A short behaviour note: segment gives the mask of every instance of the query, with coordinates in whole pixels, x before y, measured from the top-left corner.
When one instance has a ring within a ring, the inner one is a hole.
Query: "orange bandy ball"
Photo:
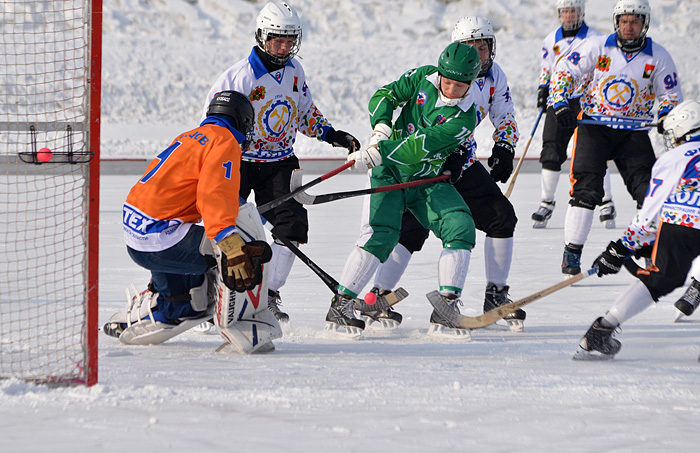
[[[53,155],[51,150],[47,148],[41,148],[37,153],[37,157],[39,161],[44,162],[48,162],[52,159]]]

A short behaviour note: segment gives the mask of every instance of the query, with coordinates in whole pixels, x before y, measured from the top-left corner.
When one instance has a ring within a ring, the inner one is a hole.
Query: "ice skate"
[[[579,274],[581,271],[581,264],[582,246],[571,244],[567,244],[565,247],[561,268],[563,274],[567,276],[573,276]]]
[[[365,322],[358,318],[355,312],[355,299],[343,294],[337,293],[332,299],[330,307],[326,317],[326,325],[325,330],[340,333],[352,338],[356,338],[360,337],[365,327]]]
[[[700,303],[700,283],[695,278],[691,278],[691,283],[681,298],[674,303],[674,306],[678,311],[675,321],[678,322],[687,316],[691,316]]]
[[[289,323],[289,317],[287,313],[281,311],[280,306],[282,305],[280,296],[279,291],[268,290],[268,308],[275,316],[279,322],[284,323]]]
[[[499,290],[495,284],[489,284],[486,289],[483,310],[485,313],[493,309],[506,304],[512,302],[508,297],[509,286],[504,286]],[[526,318],[526,312],[521,309],[517,309],[516,311],[502,318],[506,321],[508,329],[513,332],[522,332],[524,328],[524,321]]]
[[[600,222],[604,223],[606,229],[616,229],[615,217],[616,219],[616,212],[614,204],[612,200],[604,201],[600,208],[600,213],[599,218]]]
[[[611,360],[621,350],[621,343],[612,337],[616,331],[616,327],[607,327],[602,324],[604,318],[598,317],[580,341],[579,348],[573,356],[573,360]]]
[[[555,206],[555,202],[553,201],[543,200],[540,205],[537,211],[532,214],[531,218],[534,222],[533,227],[537,229],[546,228],[548,221],[551,217]]]
[[[387,308],[386,310],[360,310],[360,314],[365,322],[366,327],[370,327],[374,328],[377,322],[384,330],[392,330],[398,328],[398,327],[402,321],[402,315],[391,308]],[[381,290],[377,288],[373,288],[370,292],[375,294],[378,298],[383,297],[391,293],[391,291],[383,289]]]
[[[430,326],[427,334],[429,337],[438,338],[455,339],[465,341],[471,341],[471,335],[468,329],[461,328],[442,316],[434,309],[430,317]],[[460,314],[459,305],[463,305],[460,299],[447,297],[435,292],[437,296],[441,297],[450,309],[451,309]]]

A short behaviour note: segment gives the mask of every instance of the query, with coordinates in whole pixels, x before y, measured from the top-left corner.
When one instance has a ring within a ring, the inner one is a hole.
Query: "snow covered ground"
[[[396,332],[368,331],[357,341],[334,338],[323,330],[331,293],[306,266],[297,261],[283,292],[284,308],[292,318],[273,354],[244,356],[213,352],[223,342],[219,336],[188,332],[157,347],[128,347],[100,333],[99,383],[91,388],[45,388],[12,380],[0,382],[0,431],[4,451],[117,451],[344,451],[438,451],[697,452],[700,407],[699,318],[673,324],[678,290],[624,326],[619,336],[624,346],[614,362],[583,363],[570,360],[578,341],[595,317],[601,315],[633,279],[625,273],[600,279],[594,276],[530,305],[524,333],[490,330],[474,331],[472,342],[437,341],[426,337],[431,307],[424,295],[435,288],[440,243],[431,237],[424,250],[416,255],[401,283],[411,295],[397,306],[405,320]],[[528,215],[537,207],[538,174],[522,174],[511,197],[520,219],[515,238],[515,251],[510,281],[512,298],[521,298],[563,280],[559,271],[563,242],[564,208],[557,210],[547,230],[532,230]],[[130,261],[121,240],[121,203],[138,176],[103,176],[101,205],[100,324],[125,304],[124,288],[130,281],[143,288],[149,275]],[[345,259],[359,232],[360,197],[310,207],[311,241],[303,250],[320,266],[338,279]],[[620,177],[614,174],[613,189],[618,196],[618,229],[612,231],[595,222],[582,261],[588,266],[607,243],[621,234],[635,204],[625,196]],[[483,237],[479,234],[464,292],[464,312],[473,316],[481,309],[484,288]],[[316,193],[364,187],[364,176],[350,173],[336,176],[308,192]],[[562,184],[557,197],[564,204],[566,188]]]
[[[402,283],[411,296],[397,306],[405,320],[396,332],[368,331],[360,341],[332,338],[322,329],[331,294],[314,274],[298,261],[281,295],[291,320],[272,355],[242,356],[213,352],[223,341],[216,335],[187,333],[157,347],[129,347],[100,334],[99,383],[91,388],[48,388],[12,380],[0,381],[0,434],[3,452],[125,451],[382,451],[423,452],[430,451],[695,452],[699,443],[700,387],[700,314],[683,323],[673,323],[678,290],[624,326],[619,337],[624,347],[614,362],[580,363],[570,360],[578,341],[595,317],[602,314],[633,279],[625,273],[600,279],[595,276],[530,305],[524,333],[476,330],[470,343],[436,341],[426,337],[431,308],[424,295],[435,288],[440,245],[432,236],[424,250],[414,258]],[[473,13],[491,18],[498,36],[498,61],[508,73],[523,137],[518,155],[536,117],[535,98],[540,40],[557,25],[553,1],[521,0],[458,1],[406,0],[295,0],[306,30],[301,54],[317,104],[336,126],[367,140],[369,129],[365,107],[372,92],[410,67],[434,62],[458,17]],[[253,19],[264,2],[236,0],[104,0],[103,158],[152,158],[178,133],[197,124],[208,87],[222,70],[251,51]],[[526,172],[520,175],[511,199],[519,217],[510,283],[512,298],[521,298],[561,281],[560,265],[567,189],[564,177],[559,185],[557,210],[547,230],[533,230],[529,218],[539,202],[539,175]],[[100,325],[125,304],[124,289],[131,281],[142,289],[149,275],[130,261],[122,244],[121,206],[137,175],[102,176],[100,259]],[[649,34],[668,49],[676,60],[686,98],[700,98],[697,51],[700,22],[700,1],[651,0],[653,14]],[[337,279],[359,230],[360,197],[310,207],[311,239],[304,252]],[[615,174],[612,186],[618,210],[618,229],[611,232],[595,221],[582,261],[588,266],[608,242],[620,236],[635,207]],[[464,292],[464,313],[475,316],[481,309],[484,288],[483,237],[479,234]],[[610,32],[613,0],[588,0],[587,21],[601,31]],[[347,172],[309,191],[321,193],[364,187],[364,176]],[[298,153],[303,157],[342,157],[342,152],[321,143],[300,139]],[[490,150],[490,127],[484,124],[477,132],[483,156]],[[538,131],[528,156],[535,157],[540,147]]]

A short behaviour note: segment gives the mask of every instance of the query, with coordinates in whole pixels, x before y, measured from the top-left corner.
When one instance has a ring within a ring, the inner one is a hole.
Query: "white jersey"
[[[514,107],[505,73],[495,61],[486,75],[475,80],[466,98],[464,105],[474,104],[477,119],[476,127],[488,116],[495,129],[492,137],[495,142],[507,142],[515,148],[519,138],[519,134],[515,118]],[[470,166],[474,162],[477,145],[473,133],[465,145],[470,153],[466,167]]]
[[[248,150],[244,150],[243,161],[268,162],[281,160],[292,156],[297,130],[312,138],[323,139],[331,125],[314,104],[311,93],[306,83],[304,71],[298,59],[292,59],[281,69],[269,73],[253,48],[249,57],[233,65],[220,76],[209,91],[204,107],[203,119],[211,100],[217,93],[227,90],[234,90],[247,95],[251,101],[255,110],[254,138]]]
[[[661,46],[647,38],[645,48],[633,54],[623,52],[617,44],[616,34],[605,37],[601,36],[588,38],[572,49],[565,58],[560,61],[550,84],[550,100],[552,105],[566,103],[568,99],[574,96],[573,89],[585,76],[590,76],[590,81],[587,85],[581,98],[581,108],[583,113],[596,120],[613,122],[620,120],[629,122],[634,120],[653,121],[654,117],[653,108],[657,101],[659,116],[667,114],[676,104],[682,101],[682,94],[675,65],[669,53]],[[635,126],[627,126],[626,129],[642,129]]]
[[[541,69],[539,79],[539,86],[549,85],[552,76],[560,59],[567,55],[570,50],[576,46],[583,40],[589,37],[603,35],[598,31],[589,27],[584,22],[576,34],[571,37],[564,37],[563,30],[561,27],[553,31],[544,38],[542,45]],[[581,84],[570,97],[575,98],[582,96],[583,84]]]
[[[653,243],[661,223],[667,223],[685,226],[696,229],[700,229],[700,138],[696,138],[662,154],[653,166],[648,192],[642,206],[621,239],[625,246],[633,250]]]

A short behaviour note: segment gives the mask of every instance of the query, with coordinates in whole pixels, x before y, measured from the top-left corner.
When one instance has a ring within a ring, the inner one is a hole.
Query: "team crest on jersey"
[[[485,78],[479,78],[477,79],[476,80],[476,84],[482,92],[485,85]]]
[[[553,47],[553,52],[554,50],[555,55],[559,55],[560,51],[560,47],[559,46],[555,44]]]
[[[262,100],[265,98],[265,87],[263,86],[258,86],[250,93],[249,97],[251,101],[255,101]]]
[[[646,79],[652,78],[651,77],[651,76],[655,68],[655,65],[647,64],[646,63],[645,68],[643,74],[643,78]]]
[[[411,123],[409,123],[406,128],[409,134],[413,134],[416,130],[415,126]]]
[[[600,93],[606,104],[611,109],[617,111],[623,111],[628,109],[633,103],[638,92],[638,88],[635,82],[616,78],[613,75],[602,82],[601,85]]]
[[[277,142],[284,139],[289,125],[297,117],[297,109],[293,99],[289,97],[272,99],[262,107],[259,112],[257,117],[258,129],[266,138],[270,142]]]
[[[435,121],[435,125],[439,125],[444,123],[446,120],[446,118],[441,114],[437,116]]]
[[[427,100],[427,95],[424,90],[420,90],[418,93],[416,100],[416,105],[424,105]]]
[[[608,72],[610,68],[611,59],[608,57],[604,55],[603,55],[599,57],[597,62],[596,69],[603,72]]]
[[[293,88],[293,92],[298,92],[298,76],[294,76]]]

